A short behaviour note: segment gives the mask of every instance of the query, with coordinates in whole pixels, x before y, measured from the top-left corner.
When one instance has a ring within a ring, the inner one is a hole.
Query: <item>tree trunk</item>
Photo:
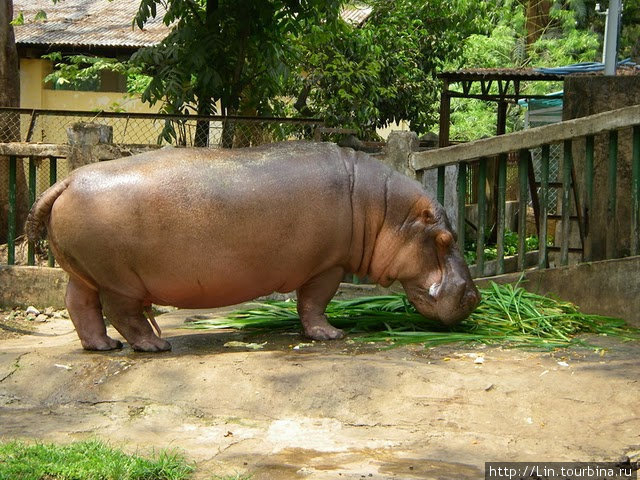
[[[18,107],[20,102],[19,60],[15,42],[14,30],[11,23],[13,16],[13,0],[4,0],[0,5],[0,107]],[[8,186],[8,159],[4,158],[0,160],[0,242],[5,242],[7,237]],[[18,168],[16,173],[17,187],[16,202],[18,235],[20,233],[26,215],[28,198],[25,177],[22,162],[18,161]],[[0,113],[0,142],[20,141],[20,118],[18,113]]]
[[[13,27],[11,23],[13,15],[13,0],[4,0],[0,6],[0,107],[18,107],[20,99],[19,61],[16,47]],[[15,125],[8,125],[4,118],[0,118],[1,128],[0,136],[4,142],[10,141],[17,134],[19,140],[19,125],[16,130]],[[5,137],[8,133],[9,137]]]
[[[198,120],[196,124],[196,128],[194,142],[194,147],[207,147],[209,144],[209,121],[205,120]],[[211,115],[210,103],[210,99],[204,98],[198,100],[198,115]]]
[[[549,24],[550,20],[549,16],[552,0],[527,0],[525,4],[526,14],[526,26],[527,34],[526,41],[527,47],[533,44],[542,35]]]

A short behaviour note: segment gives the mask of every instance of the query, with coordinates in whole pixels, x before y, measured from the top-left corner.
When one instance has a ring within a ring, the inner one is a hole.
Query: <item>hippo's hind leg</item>
[[[303,327],[306,336],[315,340],[322,340],[343,338],[344,334],[342,330],[336,328],[329,324],[325,315],[325,310],[327,305],[334,295],[344,274],[344,270],[340,267],[335,267],[312,278],[303,285],[297,291],[297,308]]]
[[[105,314],[108,319],[111,323],[130,344],[133,349],[137,351],[150,352],[166,351],[171,349],[170,343],[165,340],[158,337],[154,332],[149,322],[143,313],[143,305],[142,301],[128,297],[109,291],[102,290],[100,294]]]
[[[66,290],[65,301],[66,306],[79,338],[84,349],[89,350],[98,350],[102,351],[122,348],[122,343],[109,337],[106,332],[106,328],[102,313],[102,309],[97,291],[91,289],[81,281],[72,277],[69,282]]]

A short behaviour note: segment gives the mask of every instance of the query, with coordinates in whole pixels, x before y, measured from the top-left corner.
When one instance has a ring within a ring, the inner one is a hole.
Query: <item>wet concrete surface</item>
[[[184,320],[200,312],[178,311],[156,317],[174,350],[160,354],[139,354],[126,347],[120,351],[101,353],[83,352],[69,320],[54,319],[19,337],[3,339],[0,344],[0,436],[4,439],[16,438],[63,442],[98,437],[134,453],[162,448],[179,450],[197,464],[196,479],[211,479],[214,475],[251,474],[253,479],[473,479],[482,478],[485,461],[613,461],[640,451],[640,345],[601,337],[593,339],[603,350],[577,349],[549,353],[452,345],[428,349],[416,346],[389,349],[349,341],[317,342],[311,344],[295,332],[253,335],[228,331],[195,331],[182,329]],[[266,344],[259,350],[223,346],[231,340]]]

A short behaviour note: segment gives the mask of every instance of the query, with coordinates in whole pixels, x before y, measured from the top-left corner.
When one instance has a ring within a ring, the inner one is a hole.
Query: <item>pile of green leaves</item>
[[[331,301],[325,313],[333,325],[350,333],[353,340],[365,342],[387,342],[394,345],[417,343],[427,347],[458,342],[468,343],[499,344],[511,347],[522,347],[547,350],[576,345],[590,346],[576,336],[580,334],[588,333],[612,336],[625,340],[640,340],[640,330],[627,326],[623,320],[604,316],[582,314],[575,305],[532,293],[517,285],[491,283],[489,287],[481,290],[482,301],[474,313],[455,327],[448,328],[419,314],[403,294],[359,298],[352,300]],[[198,329],[225,329],[230,328],[254,331],[294,331],[300,328],[295,301],[264,301],[251,308],[234,311],[223,318],[208,319],[191,323],[187,328]]]
[[[162,452],[150,459],[140,457],[136,455],[128,455],[97,440],[92,440],[65,445],[47,444],[29,444],[21,442],[12,442],[0,443],[0,479],[40,480],[45,479],[70,480],[179,480],[190,478],[193,469],[180,455]]]

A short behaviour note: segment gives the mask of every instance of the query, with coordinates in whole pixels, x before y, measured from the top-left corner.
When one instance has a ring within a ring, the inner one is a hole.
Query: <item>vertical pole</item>
[[[450,125],[450,98],[448,88],[448,80],[444,79],[442,87],[440,104],[439,133],[439,147],[445,147],[449,145]]]
[[[8,244],[7,265],[15,265],[15,247],[16,225],[16,217],[17,213],[16,208],[16,179],[17,161],[15,156],[9,156],[9,174],[8,197]]]
[[[609,132],[608,187],[607,222],[606,243],[606,259],[615,258],[616,254],[616,217],[617,200],[616,196],[617,192],[617,167],[618,145],[618,133],[616,129]]]
[[[50,186],[56,183],[57,179],[57,159],[53,156],[49,158],[49,184]],[[55,267],[55,259],[52,251],[50,246],[48,246],[48,267]]]
[[[35,203],[36,191],[36,165],[34,157],[29,157],[28,166],[28,184],[29,206],[30,207]],[[27,264],[31,266],[35,265],[35,252],[34,245],[31,243],[28,244],[27,260]]]
[[[562,232],[560,258],[560,265],[568,265],[569,238],[570,232],[570,191],[572,187],[571,183],[572,159],[572,144],[571,140],[565,140],[563,150],[563,169],[562,208]]]
[[[640,125],[633,126],[633,131],[632,170],[632,193],[631,216],[632,220],[631,225],[631,255],[640,255]]]
[[[441,166],[437,168],[437,201],[442,205],[444,205],[445,192],[444,188],[445,188],[445,166]]]
[[[539,200],[540,204],[539,217],[539,248],[538,267],[542,269],[546,268],[548,264],[547,259],[547,224],[548,206],[549,198],[548,194],[549,190],[549,168],[550,146],[547,144],[542,146],[541,167],[541,183]]]
[[[477,268],[477,275],[480,277],[484,276],[484,253],[486,234],[486,219],[487,215],[486,194],[487,164],[487,159],[482,157],[479,161],[479,169],[477,189],[478,189],[478,219],[477,238],[476,242],[477,246],[476,264]]]
[[[464,253],[465,235],[465,218],[466,214],[465,210],[466,204],[466,176],[467,166],[465,162],[460,162],[458,166],[457,191],[458,211],[457,231],[458,239],[458,245],[461,253]]]
[[[591,218],[593,213],[594,185],[594,135],[586,136],[586,150],[584,178],[585,188],[583,206],[583,219],[585,228],[584,237],[584,261],[592,261],[592,247]]]
[[[505,270],[504,257],[505,220],[506,202],[506,177],[507,157],[507,153],[501,153],[498,158],[498,177],[497,212],[497,265],[496,274],[503,274]]]
[[[605,48],[606,52],[604,61],[605,63],[605,68],[604,73],[608,76],[616,76],[616,71],[619,25],[621,8],[621,0],[609,0],[609,5],[608,14],[606,20],[606,29]]]
[[[523,148],[519,153],[518,173],[519,177],[519,202],[518,225],[518,253],[517,262],[518,270],[524,270],[526,266],[526,253],[525,249],[526,227],[526,222],[528,198],[528,175],[529,151]]]

